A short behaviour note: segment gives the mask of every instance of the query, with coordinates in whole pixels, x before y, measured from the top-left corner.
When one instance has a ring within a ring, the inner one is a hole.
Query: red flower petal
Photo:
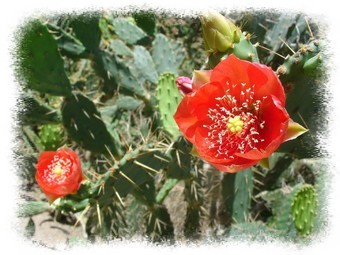
[[[83,179],[80,160],[77,154],[73,151],[69,149],[60,149],[55,152],[44,152],[40,154],[37,165],[36,180],[40,187],[47,197],[51,200],[55,200],[56,198],[77,192]]]
[[[210,78],[212,82],[218,82],[222,84],[228,83],[231,85],[244,83],[250,86],[255,85],[255,91],[256,99],[262,99],[262,97],[270,94],[276,96],[281,102],[284,107],[285,101],[285,96],[283,87],[280,81],[272,69],[264,65],[257,63],[252,63],[244,60],[240,60],[232,54],[226,59],[218,64],[213,70]]]
[[[209,83],[204,85],[196,92],[194,92],[185,96],[179,105],[175,114],[174,118],[180,129],[184,135],[190,142],[194,143],[194,139],[195,131],[199,123],[207,119],[207,114],[209,107],[212,103],[211,98],[214,98],[223,95],[224,91],[225,91],[224,87],[217,83]]]

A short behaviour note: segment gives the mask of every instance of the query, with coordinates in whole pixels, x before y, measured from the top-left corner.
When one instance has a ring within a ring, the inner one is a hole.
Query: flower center
[[[250,87],[243,83],[237,85],[229,86],[229,88],[222,97],[215,98],[216,102],[215,106],[208,109],[209,122],[202,126],[208,130],[207,136],[205,139],[209,149],[214,157],[226,159],[230,158],[234,158],[233,153],[245,153],[250,150],[257,149],[260,143],[265,142],[260,136],[260,130],[264,128],[265,122],[260,120],[261,102],[267,98],[263,96],[262,100],[254,100],[254,86]]]
[[[47,181],[51,183],[60,183],[64,182],[67,177],[71,174],[71,169],[72,163],[70,159],[62,157],[57,156],[56,154],[53,159],[49,165],[47,167],[44,172],[44,175]]]
[[[55,175],[59,175],[60,176],[61,175],[63,171],[60,165],[58,165],[54,167],[53,172]]]
[[[233,118],[229,118],[227,127],[228,127],[229,130],[233,133],[238,133],[242,131],[243,124],[244,124],[242,120],[240,120],[240,116],[236,116]]]

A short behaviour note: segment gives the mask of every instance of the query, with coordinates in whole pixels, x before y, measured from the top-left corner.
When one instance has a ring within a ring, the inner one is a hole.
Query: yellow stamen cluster
[[[236,116],[233,118],[229,118],[227,127],[228,127],[229,130],[233,133],[237,133],[242,131],[243,126],[243,122],[240,118],[240,116]]]
[[[54,167],[53,172],[55,175],[61,175],[63,171],[63,168],[62,170],[61,166],[58,165]]]

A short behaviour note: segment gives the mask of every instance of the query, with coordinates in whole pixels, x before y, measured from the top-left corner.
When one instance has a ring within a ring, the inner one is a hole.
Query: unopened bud
[[[203,33],[203,37],[206,45],[207,50],[213,52],[225,52],[229,49],[232,48],[234,43],[238,43],[241,37],[242,32],[232,21],[226,18],[218,12],[212,10],[208,10],[201,18],[201,21]]]
[[[183,95],[185,95],[192,92],[192,81],[189,77],[181,76],[176,79],[176,83],[178,88]]]

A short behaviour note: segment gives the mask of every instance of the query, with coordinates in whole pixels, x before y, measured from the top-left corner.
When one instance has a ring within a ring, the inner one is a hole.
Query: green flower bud
[[[234,43],[238,43],[240,40],[242,32],[234,23],[219,13],[212,10],[205,12],[200,19],[202,24],[203,36],[205,43],[207,51],[212,52],[226,52],[228,49],[233,48]]]

